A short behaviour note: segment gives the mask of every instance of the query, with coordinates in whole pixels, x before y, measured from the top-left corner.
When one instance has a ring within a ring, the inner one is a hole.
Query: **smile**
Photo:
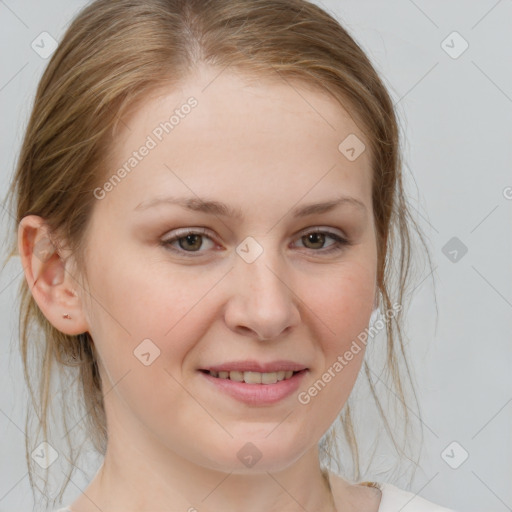
[[[248,384],[274,384],[281,381],[289,379],[296,373],[300,373],[289,370],[288,371],[266,372],[266,373],[251,371],[235,371],[237,370],[229,371],[214,371],[202,370],[213,377],[221,379],[227,379],[238,382],[244,382]]]
[[[202,369],[198,372],[203,378],[205,383],[213,392],[211,400],[216,401],[225,394],[238,401],[253,406],[271,406],[296,393],[304,377],[309,370],[305,369],[299,371],[287,370],[281,370],[274,372],[234,371],[219,371]]]

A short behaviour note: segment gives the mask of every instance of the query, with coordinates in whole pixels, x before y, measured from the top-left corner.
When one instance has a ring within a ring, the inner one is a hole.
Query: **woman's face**
[[[153,458],[170,452],[192,463],[226,471],[242,472],[255,465],[261,470],[285,468],[316,444],[342,409],[361,366],[364,350],[357,351],[349,362],[343,357],[359,334],[368,326],[376,292],[376,247],[371,197],[370,150],[363,150],[364,134],[332,98],[294,83],[261,81],[250,84],[237,75],[203,68],[180,87],[149,98],[121,124],[121,130],[110,154],[111,166],[105,181],[94,193],[97,198],[87,236],[88,291],[77,289],[98,356],[104,390],[110,441],[122,438]],[[240,383],[235,380],[256,378],[271,382],[293,367],[306,369],[289,380],[273,384]],[[226,364],[235,371],[229,381],[202,371]],[[269,369],[270,376],[239,372],[254,369]],[[352,198],[329,208],[319,206],[344,198]],[[341,357],[345,362],[341,371],[334,370]],[[336,236],[349,241],[349,246],[337,242]],[[320,379],[316,392],[309,389]],[[330,379],[321,376],[330,369]]]

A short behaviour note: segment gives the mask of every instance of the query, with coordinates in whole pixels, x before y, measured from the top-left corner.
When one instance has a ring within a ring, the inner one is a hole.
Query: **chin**
[[[307,449],[298,445],[292,438],[287,437],[287,442],[283,442],[283,438],[277,436],[277,432],[269,436],[267,431],[267,438],[255,437],[250,435],[240,436],[235,439],[231,439],[223,445],[216,444],[219,448],[217,454],[213,453],[209,454],[209,460],[204,464],[212,469],[224,472],[238,474],[255,474],[265,472],[277,472],[285,470],[303,456]],[[275,435],[274,439],[270,438]]]

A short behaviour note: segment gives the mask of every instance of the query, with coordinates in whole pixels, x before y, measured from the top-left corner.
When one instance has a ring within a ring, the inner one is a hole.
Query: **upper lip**
[[[242,372],[249,371],[264,373],[270,373],[280,371],[300,371],[308,368],[305,365],[291,361],[281,360],[265,363],[252,360],[245,360],[241,361],[233,361],[201,368],[202,370],[206,370],[218,372],[223,371],[238,371]]]

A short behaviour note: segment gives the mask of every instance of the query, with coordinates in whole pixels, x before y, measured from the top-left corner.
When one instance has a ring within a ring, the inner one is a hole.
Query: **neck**
[[[210,512],[221,510],[225,512],[237,512],[242,509],[246,512],[276,512],[284,510],[291,512],[303,512],[308,509],[323,512],[336,512],[327,474],[323,474],[319,465],[317,448],[312,449],[285,470],[242,473],[225,472],[194,465],[189,461],[181,459],[175,454],[166,454],[166,459],[155,456],[144,458],[141,453],[125,447],[121,453],[109,446],[103,465],[85,492],[86,498],[82,501],[78,500],[73,508],[78,512],[105,510],[112,512],[133,512],[141,510],[176,510]]]

